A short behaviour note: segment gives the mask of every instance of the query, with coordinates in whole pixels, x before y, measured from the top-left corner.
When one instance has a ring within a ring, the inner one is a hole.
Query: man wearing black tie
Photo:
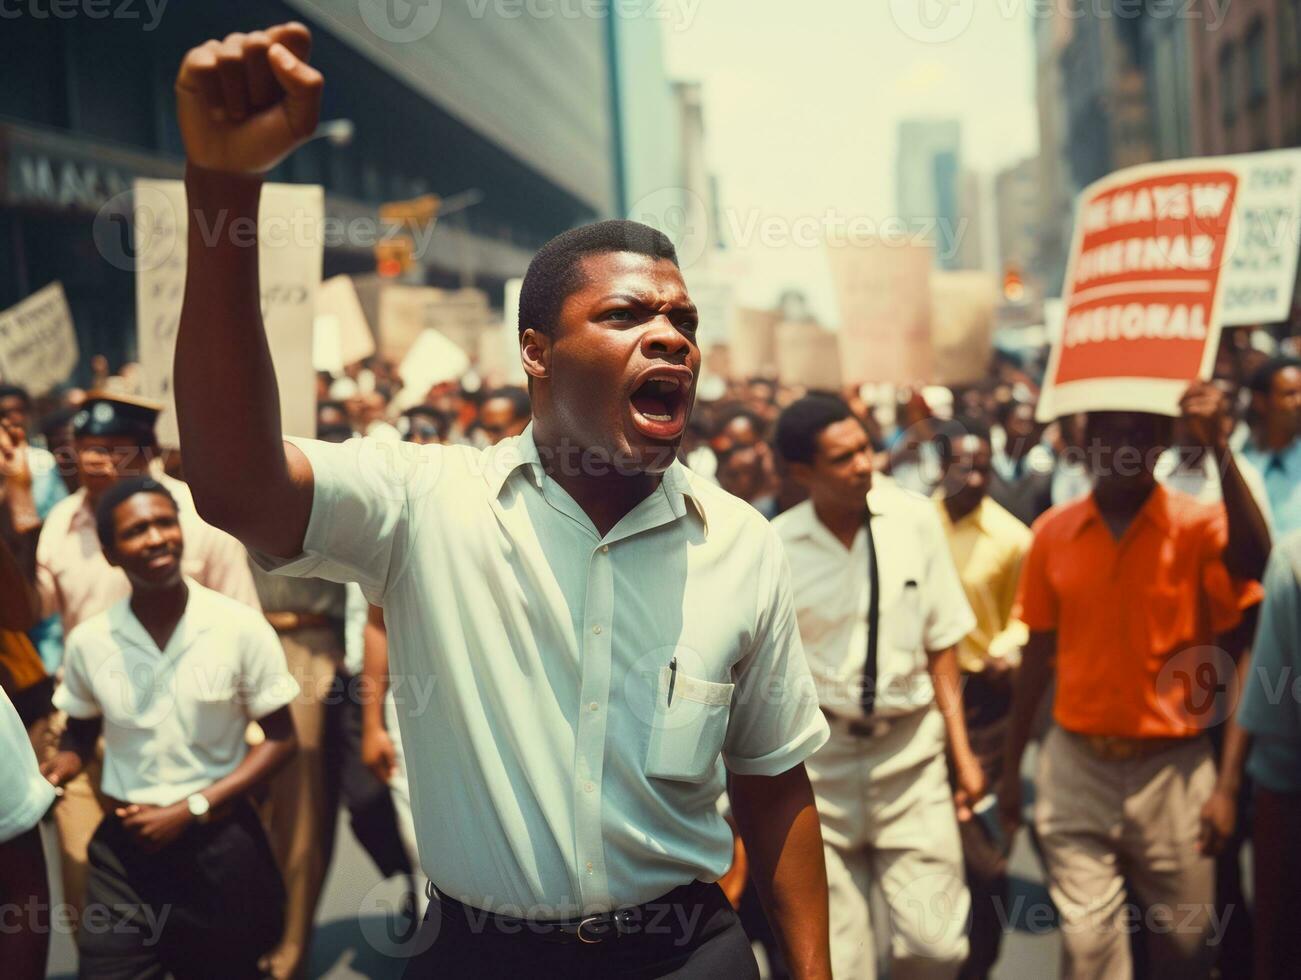
[[[966,928],[969,906],[957,823],[985,793],[985,780],[966,736],[955,646],[976,625],[933,507],[884,480],[873,486],[870,439],[841,399],[812,395],[789,406],[777,422],[776,443],[794,478],[809,490],[809,499],[774,520],[790,562],[800,631],[823,710],[831,723],[832,739],[806,762],[821,816],[829,884],[833,973],[838,979],[863,980],[875,977],[877,957],[869,914],[869,891],[876,884],[888,900],[891,977],[955,977],[967,954]],[[958,790],[950,790],[949,764]]]

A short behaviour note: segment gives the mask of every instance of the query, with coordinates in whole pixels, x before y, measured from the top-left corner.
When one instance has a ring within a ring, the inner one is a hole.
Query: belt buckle
[[[587,938],[584,934],[584,929],[591,923],[599,923],[603,919],[603,915],[592,915],[580,921],[576,931],[576,935],[580,942],[586,944],[598,944],[604,941],[603,937],[591,938]]]

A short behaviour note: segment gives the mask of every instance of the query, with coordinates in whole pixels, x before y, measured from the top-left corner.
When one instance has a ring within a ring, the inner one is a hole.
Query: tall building
[[[968,170],[962,174],[959,189],[959,218],[955,237],[951,247],[954,253],[954,267],[966,270],[984,270],[992,256],[987,244],[990,230],[987,219],[984,182],[976,171]]]
[[[1223,22],[1215,31],[1201,26],[1192,33],[1191,86],[1196,98],[1195,107],[1199,152],[1206,155],[1244,152],[1301,145],[1301,0],[1236,0],[1219,8]]]
[[[1062,82],[1065,99],[1067,153],[1074,185],[1079,188],[1123,167],[1151,161],[1154,153],[1146,80],[1141,67],[1141,20],[1096,10],[1076,18],[1071,36],[1062,52]]]
[[[900,122],[896,164],[896,196],[898,216],[912,230],[926,233],[935,247],[937,266],[947,269],[959,268],[958,250],[954,244],[960,240],[962,188],[961,126],[958,120],[911,119]]]
[[[151,5],[130,5],[137,17],[37,16],[24,6],[0,28],[0,245],[0,309],[53,280],[62,280],[85,354],[104,353],[113,367],[135,356],[135,277],[96,252],[91,225],[98,210],[140,177],[179,177],[183,153],[175,118],[172,82],[184,51],[207,38],[293,18],[309,23],[315,36],[312,60],[326,75],[322,120],[350,119],[355,133],[346,147],[319,138],[300,148],[269,176],[272,180],[323,184],[328,218],[346,233],[327,236],[324,274],[371,271],[378,205],[431,192],[445,197],[472,190],[481,203],[440,221],[422,263],[425,282],[458,285],[469,269],[475,284],[499,298],[505,279],[522,274],[536,246],[568,227],[618,211],[622,179],[632,179],[617,137],[609,16],[512,17],[498,7],[452,3],[393,4],[384,0],[224,0],[220,3],[173,3],[151,24]],[[635,93],[620,103],[630,112]]]
[[[612,90],[614,94],[613,128],[616,144],[617,213],[646,221],[666,230],[683,204],[683,143],[680,94],[666,75],[661,27],[656,18],[635,15],[624,16],[620,4],[612,4],[609,18]]]
[[[1071,39],[1074,22],[1053,3],[1032,19],[1035,35],[1036,69],[1036,104],[1040,147],[1037,162],[1038,205],[1037,210],[1037,246],[1032,266],[1047,295],[1060,295],[1070,245],[1075,187],[1068,158],[1068,127],[1062,72],[1062,56]]]

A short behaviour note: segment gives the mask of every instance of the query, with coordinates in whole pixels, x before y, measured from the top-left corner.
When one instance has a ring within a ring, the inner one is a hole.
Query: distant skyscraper
[[[961,241],[962,192],[961,124],[956,120],[911,119],[900,122],[896,169],[896,194],[898,215],[913,232],[924,232],[935,248],[937,266],[943,269],[960,268],[959,245]]]

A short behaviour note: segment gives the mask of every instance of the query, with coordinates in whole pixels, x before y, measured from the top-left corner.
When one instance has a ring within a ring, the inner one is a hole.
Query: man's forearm
[[[203,791],[213,808],[230,801],[245,796],[264,783],[289,760],[297,749],[296,735],[288,707],[281,707],[258,721],[266,737],[261,743],[250,748],[236,768]]]
[[[278,388],[260,309],[258,247],[228,233],[228,229],[257,221],[261,178],[209,172],[191,166],[187,171],[188,245],[186,284],[175,353],[174,380],[178,427],[185,460],[186,476],[199,509],[216,524],[229,523],[230,514],[249,510],[249,491],[264,481],[287,480],[281,429]]]
[[[743,840],[750,865],[750,874],[770,923],[783,948],[792,976],[801,980],[830,977],[830,957],[827,882],[819,820],[811,787],[802,763],[787,772],[774,777],[732,775],[729,789],[732,811]]]
[[[1029,740],[1037,711],[1054,673],[1055,635],[1032,633],[1023,652],[1022,662],[1016,673],[1013,686],[1013,695],[1005,753],[1005,772],[1019,772],[1021,760]]]
[[[1224,553],[1224,561],[1232,574],[1242,579],[1259,579],[1263,574],[1271,546],[1271,539],[1267,524],[1237,465],[1235,455],[1225,448],[1219,454],[1220,458],[1222,495],[1227,519],[1227,541]]]
[[[937,653],[928,654],[928,670],[931,678],[936,704],[945,720],[950,752],[955,760],[966,762],[972,755],[967,731],[962,693],[962,680],[955,647],[950,647]]]
[[[368,618],[363,630],[362,698],[362,719],[364,728],[386,728],[385,721],[384,703],[389,683],[389,662],[387,646],[387,634],[383,624],[382,610],[372,605],[368,610]]]

